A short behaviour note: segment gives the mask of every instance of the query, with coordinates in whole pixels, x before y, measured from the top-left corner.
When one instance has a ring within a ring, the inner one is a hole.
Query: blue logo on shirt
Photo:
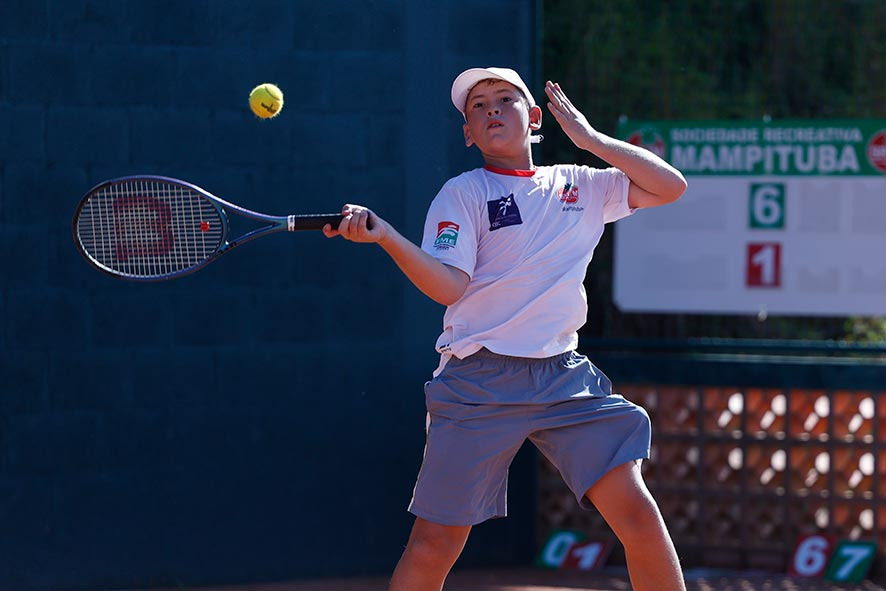
[[[490,225],[490,232],[504,227],[515,225],[522,224],[522,219],[516,202],[513,193],[505,197],[501,197],[500,199],[487,202]]]

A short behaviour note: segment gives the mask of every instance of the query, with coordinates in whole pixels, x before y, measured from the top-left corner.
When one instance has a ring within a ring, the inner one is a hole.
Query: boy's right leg
[[[448,526],[434,523],[420,518],[416,518],[407,546],[393,574],[388,591],[440,591],[449,572],[463,549],[472,526]]]

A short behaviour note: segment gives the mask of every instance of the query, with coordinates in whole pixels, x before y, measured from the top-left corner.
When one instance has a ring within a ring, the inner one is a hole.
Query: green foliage
[[[871,318],[851,317],[845,321],[844,328],[845,336],[845,340],[857,342],[886,342],[886,318],[879,317],[875,318]]]
[[[568,95],[598,129],[614,135],[620,115],[636,119],[760,119],[767,115],[776,118],[886,118],[886,1],[880,0],[668,0],[545,0],[543,14],[543,71],[546,78],[560,82]],[[612,305],[612,231],[608,231],[597,251],[587,285],[591,309],[584,335],[615,337],[635,336],[654,337],[798,338],[861,340],[886,340],[886,328],[882,319],[725,317],[684,315],[624,315]],[[598,163],[576,148],[560,133],[547,133],[543,160]]]

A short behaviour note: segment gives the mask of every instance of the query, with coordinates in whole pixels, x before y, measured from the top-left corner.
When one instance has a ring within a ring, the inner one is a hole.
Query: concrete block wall
[[[424,420],[422,386],[437,362],[433,347],[443,310],[409,285],[379,248],[327,240],[318,233],[270,236],[244,246],[190,277],[163,284],[130,284],[99,274],[79,258],[71,239],[70,220],[80,196],[102,179],[144,172],[182,178],[243,206],[273,214],[336,211],[345,201],[368,204],[418,242],[426,206],[446,178],[481,163],[461,142],[460,117],[447,98],[452,77],[467,66],[508,64],[535,78],[536,1],[493,0],[480,7],[464,0],[289,1],[285,0],[5,0],[0,3],[0,524],[0,590],[89,589],[227,583],[388,572],[398,557],[412,521],[406,509],[422,455]],[[533,553],[532,461],[522,453],[512,470],[511,518],[477,527],[461,565],[527,563]],[[246,97],[254,84],[275,81],[285,92],[284,111],[273,121],[260,121],[249,112]]]

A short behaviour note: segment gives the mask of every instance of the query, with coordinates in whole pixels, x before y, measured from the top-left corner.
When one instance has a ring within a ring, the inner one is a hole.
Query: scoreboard
[[[642,211],[615,224],[614,301],[625,312],[810,315],[831,316],[886,315],[886,120],[679,121],[651,122],[620,121],[619,137],[655,152],[686,175],[689,188],[679,202]]]

